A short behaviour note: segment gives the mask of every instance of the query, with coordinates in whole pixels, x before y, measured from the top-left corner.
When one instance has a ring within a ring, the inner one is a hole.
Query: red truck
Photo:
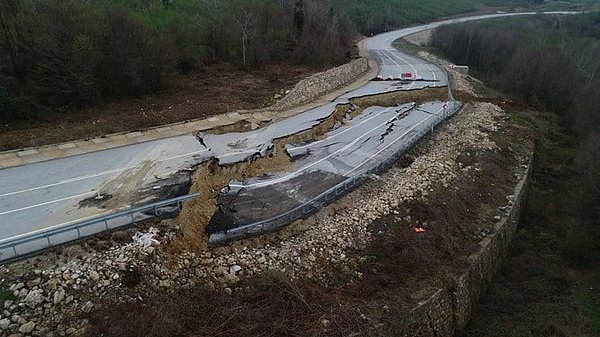
[[[414,80],[414,77],[412,73],[408,72],[404,73],[401,74],[401,79],[404,80]]]

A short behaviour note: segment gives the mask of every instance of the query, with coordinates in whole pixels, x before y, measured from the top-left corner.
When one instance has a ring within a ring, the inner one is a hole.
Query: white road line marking
[[[380,53],[396,65],[398,69],[397,68],[398,74],[398,78],[401,78],[402,72],[400,64],[397,63],[394,59],[394,58],[389,56],[385,50],[381,50]],[[392,63],[391,65],[390,63],[389,65],[393,67]],[[385,63],[384,64],[385,66]]]
[[[370,130],[338,150],[317,161],[303,167],[294,172],[291,173],[276,179],[271,180],[264,182],[260,182],[252,184],[242,185],[244,184],[230,184],[231,187],[237,187],[244,188],[266,186],[278,183],[284,181],[288,180],[298,175],[302,172],[324,161],[341,152],[346,150],[354,145],[367,135],[371,133],[379,128],[384,125],[388,124],[393,119],[398,118],[395,116],[389,119]],[[385,110],[388,111],[394,108],[389,108]]]
[[[373,155],[367,159],[366,159],[354,168],[345,174],[347,177],[356,170],[367,162],[369,161],[394,144],[399,141],[418,126],[425,122],[434,116],[436,116],[444,109],[442,108],[435,113],[437,114],[432,114],[427,118],[420,122],[416,124],[407,131],[401,135],[395,140]]]
[[[286,150],[291,151],[312,146],[335,138],[347,132],[352,130],[357,127],[375,118],[388,111],[390,109],[388,109],[379,112],[355,125],[352,126],[344,129],[344,130],[328,138],[312,142],[305,145],[294,147],[289,148]],[[411,109],[415,107],[416,104],[413,103]]]
[[[121,172],[126,170],[135,168],[142,165],[142,164],[138,165],[133,165],[122,168],[104,171],[99,173],[76,177],[60,181],[59,182],[17,191],[1,194],[0,193],[0,197],[4,197],[38,190],[61,185],[80,181],[94,178],[115,173]],[[198,154],[203,153],[208,151],[208,149],[200,151],[192,152],[156,161],[156,163],[160,163],[168,161]]]
[[[60,202],[85,196],[94,194],[95,192],[91,191],[89,192],[88,192],[63,198],[54,200],[25,207],[8,211],[2,212],[1,211],[0,216],[18,212],[47,205]]]
[[[397,51],[395,55],[392,51],[385,51],[388,53],[392,55],[392,57],[396,57],[400,59],[401,61],[405,63],[413,70],[413,75],[415,80],[418,76],[418,72],[416,68],[410,63],[403,58],[403,57],[399,55],[402,52],[398,51]],[[415,83],[413,80],[413,83],[409,89],[413,89],[411,88],[414,87]],[[401,67],[400,63],[399,65],[394,59],[394,64],[395,62],[398,67]]]

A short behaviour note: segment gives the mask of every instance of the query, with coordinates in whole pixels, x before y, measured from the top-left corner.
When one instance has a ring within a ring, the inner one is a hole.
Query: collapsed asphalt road
[[[348,103],[352,97],[359,97],[395,91],[447,86],[448,80],[442,69],[425,61],[394,49],[391,43],[401,37],[447,24],[515,15],[532,15],[537,13],[515,13],[481,16],[444,21],[382,34],[366,40],[364,44],[379,65],[378,81],[372,81],[361,88],[341,96],[330,104],[311,110],[272,126],[249,133],[240,133],[217,136],[203,135],[204,145],[191,135],[158,140],[76,156],[0,170],[0,242],[7,242],[15,238],[46,231],[53,228],[68,227],[79,221],[164,197],[160,192],[161,184],[168,185],[174,180],[184,183],[181,174],[206,161],[216,158],[221,165],[230,165],[266,154],[276,139],[309,129],[333,114],[337,105]],[[303,183],[302,179],[322,182],[324,188],[339,179],[361,173],[368,163],[385,155],[411,136],[411,131],[427,126],[427,117],[437,113],[444,102],[436,102],[423,106],[422,110],[412,109],[410,114],[401,118],[395,110],[373,107],[344,125],[328,133],[326,141],[292,145],[286,150],[294,160],[295,172],[275,172],[267,179],[253,179],[243,182],[232,182],[230,189],[246,193],[270,186],[280,186],[287,198],[295,193],[306,195],[293,200],[302,200],[316,193],[315,184]],[[235,200],[244,193],[238,193],[235,199],[226,193],[222,198],[231,200],[228,207],[239,212],[243,203]],[[364,121],[374,114],[393,118],[384,121],[374,117],[373,122],[380,121],[381,126],[368,128],[369,122]],[[96,203],[87,203],[82,207],[80,202],[99,194],[112,196]],[[397,81],[405,73],[410,73],[412,81]],[[353,140],[337,143],[336,139],[343,139],[342,132]],[[290,184],[302,187],[303,191],[290,188]],[[569,12],[556,12],[550,14],[573,14]]]
[[[370,107],[354,118],[349,119],[327,134],[326,138],[298,144],[286,144],[286,152],[292,159],[294,169],[283,172],[276,172],[267,176],[251,178],[242,182],[232,181],[225,192],[219,196],[219,210],[212,219],[208,227],[211,243],[219,243],[238,238],[239,233],[227,234],[230,230],[269,220],[311,202],[315,198],[324,192],[350,179],[360,176],[381,162],[415,143],[422,135],[430,130],[442,119],[455,113],[462,105],[458,102],[431,102],[416,106],[413,102],[395,107]],[[263,233],[262,229],[252,232],[258,234]]]

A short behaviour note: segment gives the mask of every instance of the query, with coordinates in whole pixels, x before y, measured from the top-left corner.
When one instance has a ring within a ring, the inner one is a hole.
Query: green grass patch
[[[8,300],[15,300],[16,298],[11,290],[8,289],[3,286],[0,286],[0,302],[3,305],[4,302]]]
[[[582,309],[586,316],[590,319],[593,330],[595,334],[600,335],[600,270],[596,269],[596,270],[585,273],[574,288],[573,293],[573,301]]]
[[[523,126],[531,126],[531,122],[530,117],[526,114],[528,113],[518,110],[508,110],[506,112],[510,118],[510,121],[515,124],[517,124]]]

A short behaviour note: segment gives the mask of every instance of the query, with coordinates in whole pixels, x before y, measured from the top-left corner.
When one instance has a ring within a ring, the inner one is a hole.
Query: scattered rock
[[[39,285],[41,282],[41,278],[38,277],[38,278],[32,280],[27,283],[27,286],[30,288],[32,288]]]
[[[54,306],[62,302],[65,297],[65,291],[61,286],[59,289],[54,292],[53,299]]]
[[[159,287],[164,288],[169,288],[173,286],[173,282],[171,280],[167,279],[163,280],[160,280],[159,283]]]
[[[22,325],[21,325],[18,331],[26,334],[31,333],[34,329],[36,325],[35,322],[31,321],[30,321],[26,323]]]
[[[89,277],[92,281],[97,282],[100,280],[100,275],[94,270],[93,270],[89,272]]]
[[[43,292],[43,290],[39,289],[37,290],[33,290],[29,292],[26,296],[24,300],[25,304],[31,308],[33,308],[37,307],[40,303],[44,301]]]
[[[9,319],[5,318],[1,320],[0,321],[0,330],[4,331],[8,329],[8,328],[11,323]]]
[[[19,283],[16,284],[10,287],[10,290],[15,291],[17,291],[21,289],[25,286],[24,283],[19,282]]]
[[[60,283],[58,279],[54,278],[47,282],[46,287],[48,291],[55,291],[58,287],[59,283]]]
[[[86,313],[90,313],[94,306],[94,305],[91,301],[87,301],[89,302],[86,302],[82,309],[83,312]]]
[[[234,275],[238,273],[242,270],[242,267],[238,265],[234,265],[230,267],[229,272],[229,273]]]

